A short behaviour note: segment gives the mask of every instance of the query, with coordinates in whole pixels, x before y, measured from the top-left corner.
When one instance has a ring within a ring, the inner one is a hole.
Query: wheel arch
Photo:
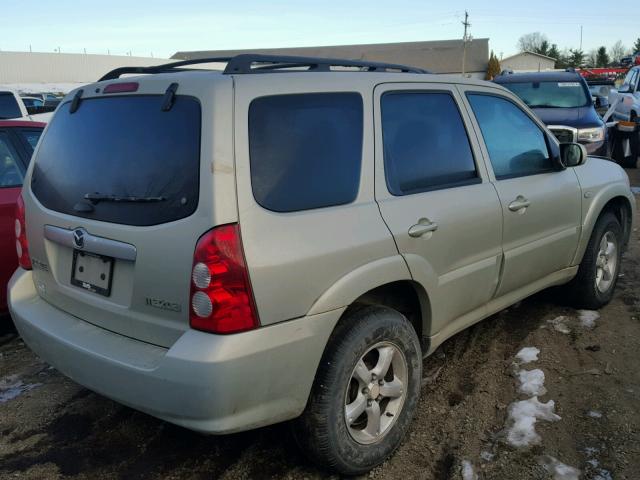
[[[588,212],[583,223],[581,239],[573,264],[575,265],[580,263],[583,257],[594,228],[597,221],[604,213],[609,212],[613,213],[619,221],[623,231],[623,245],[626,246],[629,240],[632,229],[633,216],[635,208],[627,192],[626,193],[620,185],[614,185],[613,188],[609,189],[592,202],[591,207]]]
[[[430,331],[431,319],[431,304],[429,296],[424,286],[414,280],[411,275],[404,259],[400,254],[374,261],[360,267],[339,279],[316,300],[308,314],[310,315],[346,307],[340,318],[339,323],[343,322],[353,312],[366,306],[377,305],[393,308],[403,314],[411,323],[424,346],[425,339]]]

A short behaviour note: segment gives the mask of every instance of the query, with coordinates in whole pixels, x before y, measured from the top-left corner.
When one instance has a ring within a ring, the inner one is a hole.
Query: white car
[[[610,105],[616,105],[612,115],[613,120],[640,121],[640,66],[635,66],[629,70],[621,86],[618,90],[611,90],[609,97],[609,101]]]
[[[22,98],[15,91],[6,89],[0,89],[0,120],[9,119],[26,119],[36,121],[47,122],[51,119],[53,112],[42,113],[33,115],[29,114],[26,106]]]

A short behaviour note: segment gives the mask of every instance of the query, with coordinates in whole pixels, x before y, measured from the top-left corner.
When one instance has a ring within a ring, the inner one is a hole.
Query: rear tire
[[[609,303],[613,296],[619,272],[623,245],[623,232],[619,222],[615,215],[610,212],[604,212],[596,223],[576,276],[566,287],[571,304],[577,308],[598,309]]]
[[[295,438],[302,450],[316,463],[344,475],[355,475],[365,473],[381,463],[396,450],[405,436],[419,400],[421,380],[422,358],[419,340],[413,327],[401,313],[385,307],[367,307],[342,320],[330,338],[320,365],[305,412],[293,424]]]

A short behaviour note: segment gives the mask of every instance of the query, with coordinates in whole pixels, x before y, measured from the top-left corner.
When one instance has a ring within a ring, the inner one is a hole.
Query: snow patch
[[[539,360],[538,359],[538,355],[541,351],[535,347],[524,347],[517,353],[515,358],[519,363],[524,364]]]
[[[613,478],[611,474],[608,470],[604,469],[599,469],[597,474],[593,477],[593,480],[613,480]]]
[[[602,417],[602,413],[598,411],[590,411],[586,414],[590,417],[593,418],[600,418]]]
[[[488,451],[482,451],[480,454],[481,459],[485,461],[485,462],[489,462],[493,460],[495,456],[496,455]]]
[[[460,463],[462,463],[462,467],[461,471],[462,477],[463,480],[477,480],[478,478],[474,471],[473,466],[468,460],[464,460]]]
[[[540,402],[536,396],[529,399],[515,402],[509,406],[509,415],[508,419],[511,426],[507,433],[507,442],[511,445],[517,447],[527,447],[531,445],[539,443],[541,439],[535,430],[535,425],[538,420],[557,421],[562,418],[554,413],[555,405],[554,401],[550,400],[545,403]]]
[[[524,394],[531,396],[536,396],[543,395],[547,392],[544,386],[545,376],[543,371],[539,369],[529,370],[521,370],[517,373],[520,384],[519,391]]]
[[[5,403],[23,394],[24,393],[42,385],[40,384],[26,384],[20,380],[16,375],[11,375],[13,376],[6,377],[0,380],[0,403]]]
[[[551,456],[547,455],[542,458],[542,464],[549,473],[553,475],[553,480],[579,480],[580,470],[565,464]]]
[[[585,328],[591,329],[596,326],[596,320],[601,316],[597,311],[589,310],[578,310],[579,318],[581,326]]]
[[[552,320],[547,320],[548,323],[552,325],[555,330],[561,333],[565,334],[569,334],[570,330],[567,324],[569,319],[565,316],[559,316]]]

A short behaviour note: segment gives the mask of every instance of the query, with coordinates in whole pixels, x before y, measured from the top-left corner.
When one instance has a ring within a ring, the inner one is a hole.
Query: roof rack
[[[241,54],[231,57],[218,57],[194,59],[147,67],[122,67],[114,69],[103,76],[99,81],[116,79],[125,74],[153,74],[178,72],[188,70],[180,67],[208,63],[226,63],[223,74],[247,74],[289,71],[292,69],[307,68],[301,71],[326,72],[333,71],[332,67],[358,68],[359,71],[374,72],[429,73],[429,71],[416,67],[397,64],[329,58],[294,56],[251,54]]]

